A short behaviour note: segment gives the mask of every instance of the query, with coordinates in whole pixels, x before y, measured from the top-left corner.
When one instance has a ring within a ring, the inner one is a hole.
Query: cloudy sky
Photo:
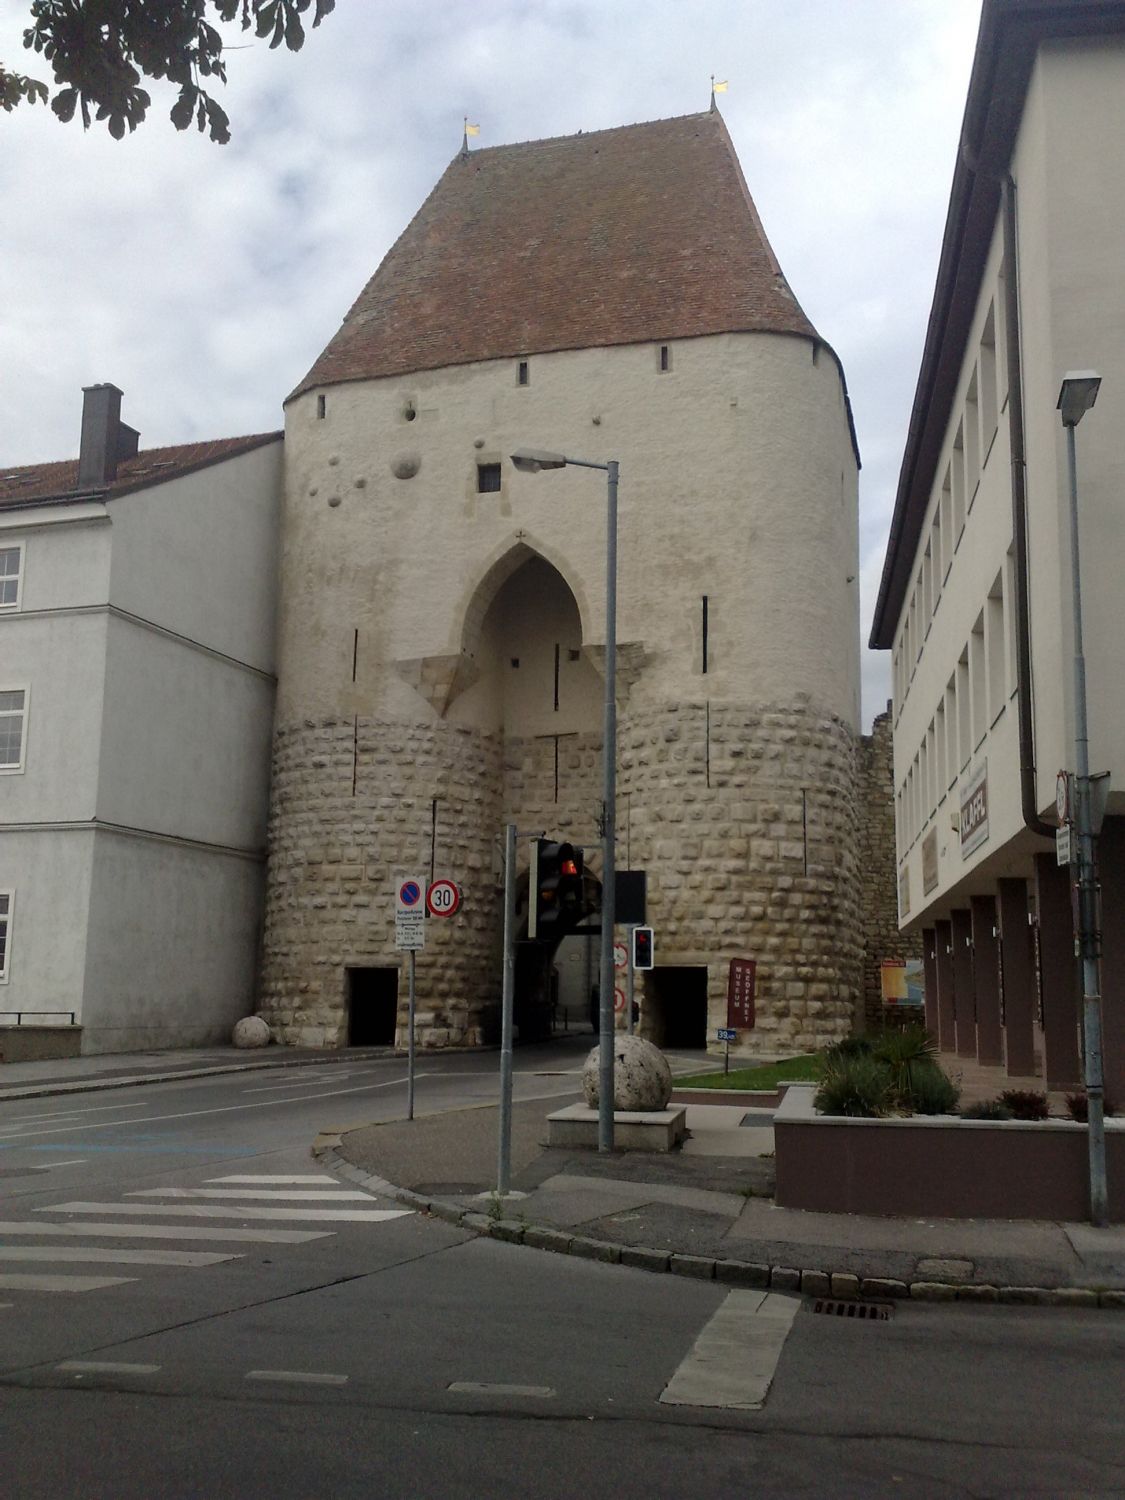
[[[0,463],[8,466],[76,455],[82,385],[109,380],[125,391],[123,415],[149,446],[281,427],[281,402],[332,335],[356,294],[460,146],[463,116],[481,124],[480,145],[495,145],[690,113],[708,107],[710,74],[730,82],[720,103],[768,234],[801,305],[844,361],[861,445],[861,547],[864,641],[869,627],[932,290],[981,0],[414,0],[343,0],[295,57],[234,33],[222,103],[233,121],[230,146],[175,131],[166,118],[173,97],[156,89],[148,123],[120,144],[99,127],[63,126],[42,106],[0,116]],[[49,78],[42,61],[21,47],[29,0],[0,0],[0,56],[9,68]],[[864,653],[864,722],[883,707],[889,690],[888,653]]]

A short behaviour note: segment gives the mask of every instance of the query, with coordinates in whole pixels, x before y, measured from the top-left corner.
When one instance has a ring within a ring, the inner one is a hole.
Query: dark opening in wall
[[[517,368],[517,385],[526,387],[529,383],[529,362],[526,360],[519,360]]]
[[[671,369],[671,355],[670,346],[666,344],[659,346],[658,361],[658,368],[661,373],[668,373]]]
[[[701,656],[702,673],[706,675],[708,671],[709,649],[709,597],[705,595],[702,597],[701,638],[702,651]]]
[[[479,493],[499,492],[501,488],[501,465],[497,463],[482,463],[477,465],[477,489]]]
[[[322,394],[317,395],[316,410],[317,419],[324,419],[326,415],[326,396]]]

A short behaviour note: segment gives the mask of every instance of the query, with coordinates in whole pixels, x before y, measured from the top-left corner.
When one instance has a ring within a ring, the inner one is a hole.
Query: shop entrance
[[[372,967],[368,968],[351,968],[347,969],[348,1046],[394,1046],[397,1020],[398,967]]]
[[[668,966],[654,968],[647,976],[641,1034],[659,1047],[671,1049],[704,1049],[707,1043],[707,970],[705,966]]]

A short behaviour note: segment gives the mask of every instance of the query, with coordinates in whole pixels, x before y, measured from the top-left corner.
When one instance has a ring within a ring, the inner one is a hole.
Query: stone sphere
[[[614,1109],[618,1111],[652,1111],[665,1109],[670,1099],[673,1085],[671,1073],[667,1060],[655,1045],[635,1035],[620,1033],[614,1037]],[[583,1072],[583,1091],[587,1107],[597,1108],[599,1103],[599,1073],[600,1047],[595,1047],[588,1056]]]
[[[419,471],[421,464],[421,455],[416,452],[404,452],[395,456],[390,463],[391,470],[395,477],[404,480],[414,477]]]
[[[255,1048],[269,1045],[270,1033],[267,1023],[259,1016],[248,1016],[239,1020],[233,1028],[232,1041],[235,1046],[241,1048]]]

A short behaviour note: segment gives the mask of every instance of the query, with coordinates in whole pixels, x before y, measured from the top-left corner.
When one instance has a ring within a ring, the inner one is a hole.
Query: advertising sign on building
[[[880,965],[881,991],[883,1002],[888,1005],[901,1006],[922,1006],[924,1002],[924,969],[922,959],[882,959]]]
[[[923,840],[921,848],[923,893],[928,894],[937,886],[939,875],[938,852],[938,831],[936,826],[931,828]]]
[[[966,858],[987,841],[989,835],[987,765],[987,759],[965,785],[961,793],[960,812],[960,840],[962,857]]]
[[[737,1030],[752,1029],[755,1023],[755,1002],[756,960],[735,958],[730,961],[727,1003],[727,1028]]]

